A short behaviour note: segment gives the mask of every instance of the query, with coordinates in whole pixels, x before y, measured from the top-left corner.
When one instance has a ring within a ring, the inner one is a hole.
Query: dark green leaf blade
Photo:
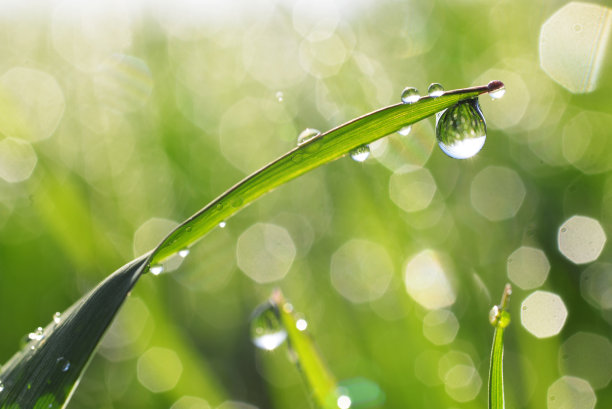
[[[27,409],[40,407],[49,408],[64,407],[75,388],[84,370],[91,358],[101,338],[140,275],[147,261],[147,257],[143,256],[120,268],[72,306],[60,317],[58,324],[54,321],[44,329],[41,340],[32,340],[3,366],[0,379],[4,387],[0,395],[0,409],[16,408]]]

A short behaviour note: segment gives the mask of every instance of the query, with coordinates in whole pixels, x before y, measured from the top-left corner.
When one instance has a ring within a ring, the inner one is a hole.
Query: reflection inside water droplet
[[[150,268],[150,272],[154,275],[158,275],[162,273],[164,270],[164,269],[163,265],[159,264],[155,264],[157,265],[152,265]]]
[[[297,140],[297,144],[298,146],[303,144],[311,140],[319,135],[320,135],[320,131],[316,129],[312,128],[306,128],[299,134]]]
[[[478,102],[477,97],[466,101],[462,101],[448,109],[437,115],[436,130],[436,135],[440,148],[449,156],[456,159],[466,159],[471,157],[478,153],[482,148],[486,139],[486,124]]]
[[[410,126],[406,126],[402,128],[397,132],[402,136],[406,136],[410,134],[412,127]]]
[[[401,101],[406,104],[410,104],[415,102],[419,100],[421,98],[417,89],[413,87],[406,87],[402,92],[401,97]]]
[[[433,83],[429,85],[428,90],[428,95],[432,97],[437,97],[441,96],[444,93],[444,89],[442,85],[438,83]]]
[[[370,153],[370,149],[368,145],[361,145],[363,146],[358,147],[350,152],[350,155],[352,159],[358,162],[363,162],[369,157]]]
[[[287,333],[280,320],[280,314],[276,306],[268,302],[256,308],[251,323],[251,334],[252,342],[259,348],[270,351],[275,349],[283,343],[287,337]]]

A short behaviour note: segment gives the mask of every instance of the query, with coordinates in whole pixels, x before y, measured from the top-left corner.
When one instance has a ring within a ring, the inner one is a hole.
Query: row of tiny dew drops
[[[30,351],[35,351],[45,339],[47,334],[42,327],[38,327],[36,330],[26,335],[22,341],[22,347],[29,347]],[[56,367],[62,372],[68,372],[71,366],[71,362],[63,356],[56,358]],[[53,327],[51,331],[61,323],[62,317],[60,312],[56,312],[53,316]],[[5,385],[0,378],[0,393],[4,391]]]
[[[464,159],[471,158],[479,152],[484,145],[486,137],[486,123],[478,102],[478,97],[462,101],[455,105],[436,114],[436,136],[439,146],[445,154],[456,159]],[[403,104],[412,104],[420,100],[421,96],[415,87],[406,87],[401,94],[401,100]],[[306,128],[297,136],[297,145],[301,146],[322,134],[319,130],[312,128]],[[363,162],[370,156],[370,148],[368,144],[357,147],[349,153],[351,158],[358,162]],[[487,86],[490,90],[489,95],[495,100],[504,96],[505,90],[503,84],[498,81],[493,81]],[[444,87],[438,83],[431,83],[428,88],[428,96],[434,98],[444,95]],[[151,266],[149,271],[156,276],[164,271],[164,264],[156,264]],[[408,136],[411,130],[411,126],[405,126],[396,132],[403,137]],[[181,258],[185,258],[189,253],[189,248],[184,248],[177,253]],[[278,101],[282,102],[285,96],[280,91],[275,94]],[[226,227],[226,222],[222,221],[218,226],[222,228]]]

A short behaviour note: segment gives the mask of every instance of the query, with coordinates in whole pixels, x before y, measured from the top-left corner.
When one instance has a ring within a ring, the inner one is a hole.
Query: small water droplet
[[[0,391],[1,393],[4,389],[4,385],[2,381],[0,381]]]
[[[190,249],[188,248],[184,248],[180,250],[179,251],[178,253],[180,257],[185,258],[189,255],[190,251]]]
[[[402,128],[397,132],[402,136],[408,136],[410,134],[411,130],[411,126],[406,126]]]
[[[562,227],[564,228],[561,228],[561,232],[563,233],[567,232],[567,228],[566,227]]]
[[[28,338],[31,340],[35,341],[39,341],[43,339],[44,337],[44,331],[42,327],[38,327],[35,331],[36,332],[29,333]]]
[[[363,145],[356,148],[350,152],[350,155],[352,159],[358,162],[363,162],[369,157],[370,153],[370,149],[368,145]]]
[[[500,81],[497,80],[489,82],[487,86],[490,97],[494,100],[502,98],[505,94],[506,90],[505,89],[505,85]]]
[[[277,91],[275,95],[278,102],[283,102],[284,98],[284,95],[282,91]]]
[[[417,89],[413,87],[407,87],[402,91],[401,96],[401,101],[406,104],[411,104],[419,100],[421,98]]]
[[[219,223],[219,227],[221,228],[225,228],[226,227],[226,223],[227,222],[223,221]]]
[[[316,129],[311,128],[307,128],[301,132],[298,136],[297,141],[297,145],[299,146],[311,140],[319,135],[320,135],[320,131]]]
[[[70,361],[64,358],[65,357],[61,357],[56,360],[57,367],[58,366],[62,372],[66,372],[70,369],[71,365]]]
[[[436,135],[440,148],[449,156],[456,159],[467,159],[477,154],[482,148],[486,139],[486,124],[478,103],[478,99],[476,98],[460,102],[437,115],[436,130]]]
[[[191,232],[192,230],[192,226],[187,226],[185,230],[187,231],[185,232]]]
[[[337,405],[339,409],[348,409],[352,406],[352,402],[349,396],[345,395],[340,395],[337,400]]]
[[[154,275],[158,275],[162,273],[164,270],[164,269],[163,265],[159,264],[155,264],[157,265],[152,265],[150,268],[150,272]]]
[[[303,331],[307,329],[308,325],[307,321],[305,319],[301,318],[296,321],[296,327],[299,331]]]
[[[253,343],[259,348],[270,351],[275,349],[283,343],[287,337],[287,333],[280,320],[280,314],[276,306],[268,302],[255,309],[251,323],[251,335]]]
[[[59,324],[61,321],[61,314],[60,312],[56,312],[53,316],[53,320],[55,324]]]
[[[438,83],[433,83],[429,85],[428,90],[428,95],[432,97],[437,97],[441,96],[444,93],[444,89],[442,85]]]

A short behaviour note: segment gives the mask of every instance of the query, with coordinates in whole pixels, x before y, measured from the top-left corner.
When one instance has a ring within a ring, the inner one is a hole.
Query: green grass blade
[[[510,324],[510,316],[507,309],[511,292],[511,286],[507,284],[504,291],[500,305],[492,307],[489,317],[491,324],[495,327],[491,355],[489,379],[489,409],[504,409],[503,372],[503,337],[505,328]]]
[[[126,265],[111,275],[90,292],[78,301],[60,317],[57,323],[53,321],[42,332],[42,339],[30,341],[21,351],[17,353],[4,365],[0,374],[0,380],[4,387],[0,395],[0,409],[58,408],[64,407],[67,403],[102,336],[112,321],[127,295],[137,280],[146,264],[146,257],[143,256]]]
[[[271,298],[271,302],[278,308],[281,322],[287,332],[287,337],[290,347],[296,355],[299,367],[311,390],[318,407],[326,409],[338,409],[336,404],[338,387],[336,379],[326,366],[313,340],[307,331],[302,331],[298,330],[295,316],[291,311],[286,308],[287,302],[280,291],[276,289]]]
[[[412,104],[398,104],[383,108],[355,119],[326,132],[296,148],[241,181],[184,222],[168,235],[152,253],[150,265],[159,264],[180,250],[188,247],[198,240],[220,223],[264,194],[285,183],[315,168],[345,155],[355,148],[372,142],[456,104],[457,102],[475,97],[481,94],[493,91],[504,85],[495,80],[490,85],[449,91],[436,98],[424,97]]]

